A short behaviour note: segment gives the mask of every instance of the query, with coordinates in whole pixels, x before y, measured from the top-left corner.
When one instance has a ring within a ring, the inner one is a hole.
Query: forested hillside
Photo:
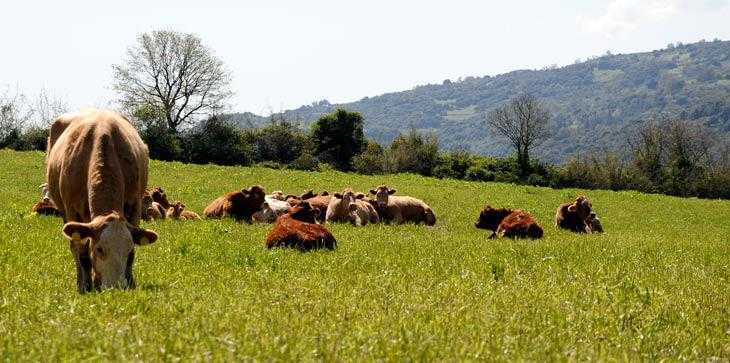
[[[543,101],[553,114],[552,136],[538,151],[538,156],[545,161],[563,161],[570,156],[583,151],[621,149],[637,124],[658,115],[672,114],[685,119],[704,123],[722,135],[730,134],[730,41],[715,41],[673,46],[653,52],[603,56],[560,68],[537,70],[520,70],[496,76],[470,77],[458,81],[420,86],[408,91],[390,93],[345,104],[331,104],[325,100],[284,112],[285,119],[307,125],[321,115],[340,106],[364,114],[366,136],[387,144],[400,132],[413,128],[436,133],[444,148],[462,148],[482,154],[504,154],[510,150],[485,127],[484,114],[522,92],[529,92]],[[258,126],[266,122],[266,118],[245,113],[229,115],[242,127]]]

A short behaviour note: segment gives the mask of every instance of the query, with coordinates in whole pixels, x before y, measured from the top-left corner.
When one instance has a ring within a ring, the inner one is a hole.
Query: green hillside
[[[180,199],[199,213],[217,195],[254,184],[295,193],[308,189],[336,191],[349,186],[362,191],[383,183],[430,203],[439,219],[436,227],[328,225],[340,244],[336,251],[305,253],[289,250],[266,250],[263,241],[271,226],[239,224],[229,220],[192,222],[163,221],[144,224],[161,235],[155,244],[138,249],[135,268],[138,289],[77,295],[73,261],[58,218],[29,216],[30,206],[40,198],[37,188],[44,180],[43,153],[0,150],[0,331],[0,361],[159,360],[285,360],[289,361],[436,360],[661,360],[722,361],[730,359],[730,295],[727,288],[730,281],[730,201],[686,199],[629,192],[560,190],[503,184],[440,180],[410,175],[366,176],[333,172],[313,173],[271,169],[190,165],[152,161],[150,185],[163,185],[172,199]],[[532,211],[546,230],[546,238],[537,241],[487,240],[488,233],[473,228],[479,210],[487,201],[494,206],[517,207]],[[589,195],[608,232],[602,235],[579,235],[557,230],[551,224],[556,206],[580,193]]]
[[[626,145],[626,139],[637,123],[659,114],[674,114],[685,119],[703,123],[724,135],[730,133],[730,42],[714,41],[678,46],[652,52],[618,55],[607,55],[564,67],[539,70],[521,70],[495,76],[468,77],[460,81],[445,81],[441,84],[419,86],[407,91],[390,93],[340,105],[322,101],[283,113],[286,119],[307,123],[339,106],[364,113],[366,135],[382,143],[388,143],[399,133],[412,127],[437,134],[445,148],[462,147],[482,154],[503,154],[510,151],[485,128],[484,114],[522,92],[530,92],[545,102],[554,116],[553,135],[538,152],[545,161],[562,161],[572,155],[590,150],[619,149]],[[231,117],[244,127],[263,124],[265,119],[249,114],[236,114]]]

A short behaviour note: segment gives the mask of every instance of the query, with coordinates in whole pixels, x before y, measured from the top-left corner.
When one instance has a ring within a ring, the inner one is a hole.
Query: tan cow
[[[424,202],[418,199],[407,196],[391,196],[397,191],[386,186],[380,186],[374,190],[370,190],[370,193],[376,196],[376,200],[372,203],[380,216],[381,221],[386,222],[393,222],[397,224],[408,223],[422,223],[431,226],[436,223],[436,218],[432,209]]]
[[[153,243],[157,238],[156,233],[138,227],[141,213],[142,197],[148,179],[148,150],[135,129],[123,116],[111,111],[87,110],[79,113],[64,115],[52,126],[52,130],[64,129],[60,134],[49,138],[49,148],[47,158],[47,179],[50,193],[64,217],[63,233],[70,241],[70,247],[76,263],[78,291],[87,292],[93,288],[120,287],[135,287],[133,275],[134,246]]]
[[[355,193],[352,189],[348,188],[341,193],[334,193],[327,208],[325,220],[328,222],[349,222],[359,226],[365,225],[369,223],[379,223],[378,213],[367,203],[362,200],[365,196],[363,193]]]
[[[203,220],[198,214],[193,211],[187,210],[185,205],[181,201],[177,201],[171,205],[166,212],[166,216],[171,219],[178,220],[188,221]]]

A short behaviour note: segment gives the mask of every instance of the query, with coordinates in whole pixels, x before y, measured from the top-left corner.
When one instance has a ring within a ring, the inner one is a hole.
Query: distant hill
[[[686,119],[704,123],[723,135],[730,134],[730,41],[714,41],[674,46],[652,52],[602,56],[564,67],[539,70],[520,70],[496,76],[470,77],[454,82],[447,80],[442,83],[419,86],[407,91],[390,93],[345,104],[332,104],[323,100],[276,116],[307,125],[324,113],[330,112],[339,107],[360,112],[365,116],[365,134],[381,143],[388,143],[399,133],[413,128],[437,134],[444,149],[463,148],[477,153],[501,155],[509,151],[506,145],[488,131],[484,122],[485,114],[521,92],[529,92],[545,102],[554,116],[552,137],[538,150],[542,160],[562,161],[571,155],[593,149],[614,149],[624,147],[626,138],[639,122],[656,115],[674,113]],[[232,120],[243,127],[261,126],[267,119],[250,113],[228,115]]]

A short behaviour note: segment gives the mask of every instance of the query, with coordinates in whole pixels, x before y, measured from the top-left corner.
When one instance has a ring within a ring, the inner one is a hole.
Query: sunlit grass
[[[382,183],[429,202],[438,216],[437,227],[380,225],[357,228],[347,225],[328,226],[339,242],[337,251],[305,253],[289,250],[267,250],[263,244],[270,225],[247,225],[228,221],[179,222],[169,221],[144,224],[161,235],[157,243],[138,250],[135,268],[138,289],[77,295],[73,262],[58,218],[29,216],[29,208],[40,197],[37,188],[44,178],[42,153],[0,152],[0,358],[7,361],[105,359],[121,360],[228,359],[322,360],[491,359],[523,360],[584,359],[730,359],[730,202],[686,199],[629,192],[558,190],[493,183],[472,183],[402,175],[373,177],[339,173],[313,173],[152,162],[150,185],[162,185],[172,199],[179,199],[198,213],[219,194],[254,184],[297,194],[307,189],[336,191],[348,186],[363,192]],[[519,207],[533,212],[546,230],[546,238],[538,241],[487,240],[488,234],[472,227],[480,209],[486,202],[499,207]],[[556,206],[580,193],[589,194],[607,232],[603,235],[578,235],[556,230],[551,224]]]

